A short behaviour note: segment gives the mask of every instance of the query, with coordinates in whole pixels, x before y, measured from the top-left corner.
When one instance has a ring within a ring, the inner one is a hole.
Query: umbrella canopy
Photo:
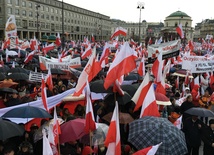
[[[65,75],[66,74],[63,70],[56,68],[51,68],[51,74]]]
[[[126,92],[124,90],[124,95],[122,96],[117,93],[116,94],[116,102],[117,100],[119,105],[124,105],[129,102],[130,102],[132,97]],[[115,94],[113,93],[106,95],[104,99],[104,103],[109,104],[115,103]]]
[[[6,55],[13,56],[18,56],[18,53],[15,51],[11,51],[13,50],[5,52],[8,54]]]
[[[104,80],[96,80],[90,83],[90,88],[91,92],[100,93],[112,93],[113,92],[112,87],[110,87],[106,90],[104,87]]]
[[[22,136],[24,132],[24,128],[23,128],[17,124],[12,122],[8,120],[3,120],[5,119],[0,118],[0,140],[5,140],[12,137],[17,136]]]
[[[13,73],[11,74],[6,77],[7,79],[18,80],[29,80],[29,76],[27,74],[23,73]]]
[[[6,87],[2,87],[4,88],[0,88],[0,92],[9,93],[18,93],[18,91],[14,89]]]
[[[12,68],[7,71],[7,73],[22,73],[29,74],[30,72],[31,71],[24,69],[26,68],[17,67],[16,68]]]
[[[78,119],[71,120],[61,125],[61,133],[59,137],[60,144],[61,143],[66,143],[64,142],[74,141],[81,138],[82,137],[87,133],[84,131],[85,125],[85,119],[76,118]]]
[[[10,78],[9,80],[5,79],[4,81],[0,81],[0,88],[7,87],[11,87],[19,84],[15,82],[13,82]]]
[[[177,71],[172,74],[174,76],[185,77],[187,73],[188,72],[184,69],[181,69]],[[191,76],[190,74],[189,78],[193,78],[192,74]]]
[[[4,80],[6,78],[5,74],[0,72],[0,80]]]
[[[181,155],[187,153],[187,148],[184,133],[176,127],[170,122],[166,118],[162,118],[149,116],[144,117],[134,121],[129,124],[129,132],[128,141],[132,144],[134,145],[137,150],[140,150],[147,147],[155,145],[161,142],[162,142],[162,145],[161,145],[156,153],[156,155],[171,155],[169,154],[177,155]]]
[[[135,80],[139,80],[139,74],[134,73],[130,73],[130,74],[124,77],[124,81]]]
[[[1,67],[0,68],[0,72],[2,73],[6,73],[10,68],[6,65],[5,65]]]
[[[203,108],[198,108],[195,107],[191,108],[185,111],[185,113],[192,115],[204,117],[214,117],[214,112],[213,112],[210,110]]]
[[[122,124],[128,124],[134,121],[134,120],[130,114],[129,113],[125,113],[119,112],[119,123]],[[105,121],[110,122],[113,114],[111,111],[110,113],[109,113],[102,117],[102,119],[107,120]]]
[[[3,115],[2,116],[2,117],[9,118],[52,118],[52,117],[47,111],[43,109],[38,107],[28,106],[23,106],[21,107],[15,108],[10,110]]]
[[[160,105],[171,105],[171,103],[168,97],[167,97],[163,94],[156,92],[155,93],[156,103]]]

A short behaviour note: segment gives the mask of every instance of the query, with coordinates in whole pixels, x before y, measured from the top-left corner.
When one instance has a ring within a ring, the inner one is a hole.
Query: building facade
[[[164,22],[164,26],[162,30],[161,30],[164,36],[164,39],[167,40],[173,40],[179,38],[179,36],[176,31],[176,27],[180,25],[178,24],[182,24],[182,28],[184,32],[184,36],[185,40],[188,40],[193,39],[193,33],[192,20],[190,16],[185,13],[181,11],[177,11],[170,14],[170,15],[165,18]]]
[[[64,32],[65,38],[67,40],[73,39],[74,40],[82,40],[85,36],[89,36],[94,35],[96,40],[104,40],[109,38],[111,34],[111,22],[110,17],[102,14],[91,11],[56,0],[0,0],[0,39],[4,39],[4,34],[5,24],[7,20],[10,15],[15,15],[18,33],[19,38],[24,39],[29,39],[34,37],[32,36],[37,36],[37,38],[41,38],[44,35],[55,35],[58,31],[62,36],[62,32]],[[62,25],[65,25],[63,30]],[[62,22],[64,18],[64,23]]]

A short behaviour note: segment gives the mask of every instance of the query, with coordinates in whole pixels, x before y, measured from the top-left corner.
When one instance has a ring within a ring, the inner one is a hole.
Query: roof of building
[[[191,17],[189,16],[185,13],[181,11],[177,11],[172,13],[167,17]]]

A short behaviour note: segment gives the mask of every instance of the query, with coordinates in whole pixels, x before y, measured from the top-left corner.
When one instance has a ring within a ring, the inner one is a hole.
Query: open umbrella
[[[155,145],[161,142],[162,142],[162,145],[161,145],[156,153],[156,155],[182,155],[186,153],[187,153],[187,148],[184,133],[176,127],[170,122],[166,118],[162,118],[149,116],[144,117],[134,121],[129,124],[129,132],[128,141],[138,150],[140,150],[147,147]]]
[[[91,92],[100,93],[112,93],[113,91],[112,87],[110,87],[106,90],[104,87],[104,80],[96,80],[90,83],[90,88]]]
[[[78,139],[79,139],[85,135],[86,135],[86,132],[84,131],[85,125],[85,119],[84,119],[76,118],[78,119],[71,120],[61,125],[61,133],[59,137],[60,144],[61,143],[63,143],[77,140]]]
[[[213,112],[210,110],[203,108],[198,108],[195,107],[191,108],[185,111],[185,113],[192,115],[204,117],[214,117],[214,112]]]
[[[24,132],[24,128],[23,128],[17,124],[12,122],[8,120],[3,120],[5,119],[0,118],[0,140],[5,140],[12,137],[17,136],[22,136]]]
[[[0,87],[0,92],[9,93],[18,93],[17,90],[10,88],[6,87],[2,87],[1,89]]]
[[[129,113],[125,113],[119,112],[119,123],[122,124],[128,124],[134,121],[134,120],[130,114]],[[111,122],[111,120],[113,113],[111,112],[107,114],[102,117],[102,119],[106,120],[107,122]]]
[[[63,70],[56,68],[51,68],[51,74],[65,75],[66,74]]]
[[[52,117],[47,111],[43,109],[38,107],[28,106],[24,106],[20,107],[14,108],[10,110],[3,115],[2,116],[2,117],[9,118],[52,118]]]
[[[156,92],[155,93],[156,103],[160,105],[171,105],[171,103],[168,97],[167,97],[163,94]]]
[[[29,80],[29,76],[27,74],[23,73],[13,73],[11,74],[6,77],[7,79],[18,80]]]
[[[187,73],[188,72],[184,69],[181,69],[177,71],[172,74],[174,76],[185,77]],[[193,78],[192,74],[191,76],[190,74],[189,78]]]
[[[0,72],[0,80],[4,80],[6,78],[5,74]]]
[[[30,72],[30,71],[24,68],[18,67],[14,68],[12,68],[7,71],[7,73],[22,73],[29,74]]]
[[[124,91],[124,95],[122,96],[117,93],[116,94],[116,102],[117,100],[119,105],[124,105],[131,101],[131,97],[132,98],[128,93]],[[104,103],[109,104],[114,104],[115,102],[115,94],[113,93],[109,94],[107,94],[104,99]]]

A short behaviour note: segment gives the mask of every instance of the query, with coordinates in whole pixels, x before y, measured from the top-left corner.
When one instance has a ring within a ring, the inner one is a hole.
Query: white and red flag
[[[52,92],[53,88],[53,84],[52,77],[51,70],[52,69],[48,68],[48,73],[46,77],[45,81],[48,86],[49,90],[51,90]]]
[[[152,83],[150,80],[150,76],[148,72],[147,72],[145,76],[143,81],[137,90],[132,99],[132,100],[136,105],[134,109],[134,112],[138,110],[142,105],[144,101],[146,96],[146,91],[147,93]]]
[[[144,76],[145,74],[145,58],[144,54],[141,55],[143,55],[141,59],[141,61],[138,68],[138,73],[140,76]]]
[[[118,104],[116,100],[115,107],[110,124],[108,132],[104,143],[107,148],[107,150],[106,155],[121,155],[121,144],[120,135],[119,118],[119,113]]]
[[[59,32],[58,31],[55,43],[58,47],[59,46],[61,45],[61,41]]]
[[[105,68],[105,66],[108,62],[108,57],[110,53],[110,48],[108,43],[105,43],[105,45],[103,49],[103,51],[100,57],[100,60],[99,61],[102,68]]]
[[[152,72],[155,77],[155,81],[157,82],[161,82],[162,74],[163,65],[162,56],[162,52],[159,52],[158,56],[153,65],[151,71],[152,69]]]
[[[31,51],[33,51],[38,49],[38,43],[36,37],[34,35],[34,38],[30,40],[30,45]]]
[[[88,57],[92,54],[92,50],[90,42],[86,47],[84,52],[81,54],[81,58],[84,59]]]
[[[53,155],[53,152],[48,139],[46,136],[46,132],[44,128],[42,131],[43,135],[43,150],[42,148],[43,152],[42,150],[43,154],[44,155]]]
[[[108,70],[106,78],[104,84],[105,89],[107,89],[110,85],[114,83],[115,80],[120,78],[123,75],[127,74],[136,68],[136,61],[135,63],[136,56],[136,52],[130,47],[128,42],[124,42],[126,43],[121,47],[120,51],[110,66],[109,70]]]
[[[182,24],[180,23],[178,27],[176,27],[176,31],[182,39],[183,37],[184,39],[184,33],[182,28]]]
[[[27,56],[24,61],[25,64],[29,63],[29,60],[30,62],[33,58],[35,54],[35,50],[31,52],[27,55]]]
[[[47,112],[49,112],[47,100],[46,88],[45,81],[42,73],[42,78],[41,91],[41,96],[44,107],[45,108]]]
[[[48,51],[53,50],[55,47],[54,43],[52,43],[42,49],[43,54],[46,55]]]
[[[110,39],[111,40],[115,37],[121,35],[126,36],[127,32],[127,30],[121,27],[117,27],[115,31],[112,35]]]
[[[89,84],[87,81],[86,88],[86,96],[85,94],[86,98],[86,102],[87,100],[86,107],[86,115],[85,120],[86,118],[85,125],[85,132],[88,133],[92,132],[92,131],[96,130],[97,126],[96,128],[95,118],[94,120],[94,115],[93,111],[92,104],[90,96],[91,93],[90,92]]]
[[[95,41],[95,39],[93,34],[92,32],[91,41],[92,42],[94,43]]]
[[[150,146],[148,147],[138,151],[133,154],[134,155],[155,155],[159,147],[162,143],[162,142],[156,145],[152,146]]]

